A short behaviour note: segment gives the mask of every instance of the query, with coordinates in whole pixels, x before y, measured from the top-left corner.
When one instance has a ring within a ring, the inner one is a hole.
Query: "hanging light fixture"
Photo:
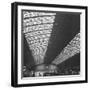
[[[77,54],[80,53],[80,33],[76,34],[76,35],[69,43],[61,52],[52,63],[57,65],[68,59]]]
[[[41,12],[37,12],[23,11],[23,32],[27,41],[29,48],[31,51],[34,58],[35,64],[40,64],[44,63],[44,61],[45,53],[46,53],[49,40],[49,38],[50,38],[53,26],[53,25],[55,18],[56,13],[49,13]]]

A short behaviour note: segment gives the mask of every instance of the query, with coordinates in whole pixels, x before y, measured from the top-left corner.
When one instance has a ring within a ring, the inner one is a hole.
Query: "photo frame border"
[[[87,61],[88,57],[88,7],[86,6],[80,6],[68,5],[64,5],[50,4],[36,3],[20,2],[15,2],[11,4],[11,86],[16,87],[32,86],[36,86],[47,85],[54,85],[63,84],[67,84],[82,83],[87,83],[88,81],[88,59]],[[21,6],[19,5],[28,6],[40,6],[38,7],[42,6],[47,7],[62,8],[78,9],[84,9],[85,11],[85,53],[86,51],[85,56],[85,80],[76,81],[72,81],[56,82],[41,83],[23,84],[19,84],[17,83],[18,79],[18,22],[17,24],[18,20],[18,6]]]

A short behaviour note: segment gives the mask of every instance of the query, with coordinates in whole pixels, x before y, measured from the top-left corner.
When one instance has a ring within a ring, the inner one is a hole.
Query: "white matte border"
[[[83,9],[77,9],[63,8],[55,8],[47,7],[41,6],[43,7],[39,6],[41,7],[37,6],[39,7],[33,6],[25,6],[22,5],[18,6],[18,84],[25,84],[40,83],[55,82],[59,82],[72,81],[76,81],[85,80],[85,10]],[[22,9],[35,10],[39,10],[54,11],[58,11],[73,12],[79,12],[81,13],[80,18],[80,27],[81,41],[80,43],[81,47],[81,55],[80,53],[81,57],[80,55],[81,61],[80,65],[81,67],[81,71],[80,75],[73,75],[67,76],[69,75],[65,76],[55,76],[49,77],[51,76],[45,77],[32,77],[21,79],[21,11]]]

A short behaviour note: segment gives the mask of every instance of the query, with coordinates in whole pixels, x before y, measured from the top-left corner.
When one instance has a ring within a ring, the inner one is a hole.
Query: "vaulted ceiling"
[[[44,64],[51,64],[55,59],[61,52],[69,43],[75,36],[76,34],[80,32],[80,15],[79,13],[65,12],[56,12],[56,15],[54,24],[51,35],[48,45],[46,53],[44,60]],[[28,46],[28,44],[25,38],[25,36],[23,33],[22,37],[24,41],[24,43],[22,40],[23,45],[23,49],[24,48],[22,52],[23,52],[22,58],[23,60],[23,64],[29,67],[30,65],[30,67],[35,65],[35,62],[31,52]],[[76,62],[77,66],[80,62],[80,54],[74,56],[73,57],[68,59],[66,63],[65,61],[63,61],[67,64],[68,64],[67,62],[71,63],[70,62],[72,63],[70,64],[74,64],[72,62]],[[64,65],[63,62],[61,66]],[[74,60],[77,59],[76,61]],[[59,64],[58,66],[60,66]]]

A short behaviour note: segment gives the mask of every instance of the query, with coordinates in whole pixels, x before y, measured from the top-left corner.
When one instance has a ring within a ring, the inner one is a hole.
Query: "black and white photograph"
[[[86,77],[87,79],[87,66],[86,68],[87,60],[87,37],[86,39],[87,31],[87,24],[86,26],[87,20],[86,21],[87,15],[87,7],[81,6],[54,5],[44,4],[21,3],[13,3],[12,6],[12,20],[13,24],[12,29],[13,29],[12,33],[13,41],[15,43],[12,44],[13,50],[13,55],[14,59],[12,61],[12,71],[15,73],[12,73],[12,86],[19,86],[19,85],[23,86],[42,85],[47,84],[45,85],[52,84],[60,84],[77,82],[87,82]]]
[[[22,48],[22,77],[34,77],[47,76],[66,75],[79,75],[80,73],[80,13],[60,12],[40,11],[22,10]]]

